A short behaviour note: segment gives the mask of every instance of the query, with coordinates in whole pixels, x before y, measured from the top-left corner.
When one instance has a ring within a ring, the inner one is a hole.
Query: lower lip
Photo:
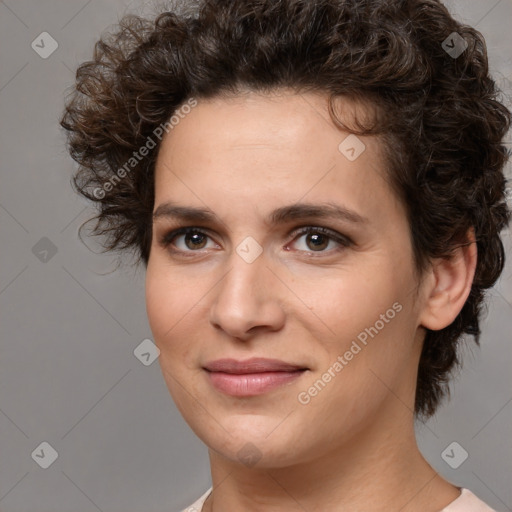
[[[297,379],[306,371],[304,370],[288,372],[269,372],[249,374],[231,374],[220,372],[213,372],[207,371],[208,376],[213,386],[219,391],[229,395],[241,397],[246,396],[253,396],[265,393]]]

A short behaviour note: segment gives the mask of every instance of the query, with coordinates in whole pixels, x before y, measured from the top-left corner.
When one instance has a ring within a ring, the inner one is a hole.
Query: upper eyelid
[[[169,236],[173,234],[176,236],[180,234],[184,234],[187,232],[185,230],[206,234],[209,236],[216,233],[209,228],[192,225],[188,225],[184,226],[179,226],[174,228],[166,229],[163,234],[164,237]],[[324,226],[312,224],[306,224],[289,230],[286,236],[290,236],[294,234],[300,234],[304,231],[308,229],[324,230],[324,231],[332,233],[333,236],[338,236],[348,238],[347,236],[340,233],[335,229]]]
[[[322,235],[329,237],[337,243],[341,244],[345,241],[347,245],[353,243],[351,238],[331,228],[319,225],[307,224],[295,228],[288,232],[287,237],[293,236],[292,242],[298,237],[308,234],[308,230],[320,232]],[[215,236],[212,236],[212,231],[207,228],[191,225],[187,226],[181,226],[166,231],[160,238],[161,242],[170,245],[172,240],[179,236],[185,235],[189,232],[196,232],[207,236],[214,241]],[[321,230],[326,231],[322,233]]]

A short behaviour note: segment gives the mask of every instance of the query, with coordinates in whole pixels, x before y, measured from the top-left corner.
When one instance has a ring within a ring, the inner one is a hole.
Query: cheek
[[[203,343],[204,336],[201,336],[199,319],[209,318],[204,296],[208,288],[208,283],[200,279],[194,279],[174,268],[170,268],[165,262],[159,262],[156,257],[148,266],[146,276],[146,308],[149,324],[156,344],[160,351],[159,361],[163,370],[178,378],[190,371],[197,371],[197,347]]]
[[[180,278],[178,273],[163,269],[161,265],[150,260],[146,275],[146,308],[149,324],[157,345],[164,356],[166,352],[179,350],[179,346],[173,342],[176,338],[176,332],[182,328],[187,319],[187,313],[191,308],[189,302],[194,299],[187,292],[187,288]]]
[[[399,275],[394,280],[385,265],[366,264],[357,268],[353,266],[330,271],[314,269],[308,274],[297,275],[289,284],[297,298],[310,310],[312,314],[300,315],[296,316],[303,322],[307,322],[310,330],[318,331],[322,335],[320,339],[331,342],[336,345],[347,341],[373,325],[379,320],[381,314],[385,314],[400,297],[401,284]],[[295,300],[300,308],[304,308]],[[391,310],[389,317],[395,312]],[[344,348],[338,345],[337,349]]]
[[[372,371],[387,382],[394,379],[404,367],[408,367],[413,358],[412,349],[415,328],[410,289],[414,282],[407,277],[407,271],[402,267],[398,271],[395,265],[386,265],[381,261],[379,265],[365,265],[364,272],[353,268],[349,271],[338,271],[334,279],[332,273],[328,276],[315,275],[315,279],[305,278],[296,281],[293,288],[297,295],[302,298],[313,314],[297,315],[303,329],[316,340],[323,350],[316,355],[315,377],[330,370],[336,374],[335,381],[349,394],[355,393],[360,396],[371,392],[369,381],[377,379]],[[333,366],[337,363],[338,372]]]
[[[156,342],[159,344],[164,334],[172,325],[172,319],[169,313],[168,305],[173,302],[173,294],[166,285],[165,280],[159,274],[150,262],[147,269],[145,291],[146,299],[146,309],[149,323]]]
[[[163,377],[170,393],[176,405],[183,415],[187,414],[188,408],[192,407],[190,400],[190,393],[196,396],[195,384],[190,377],[190,370],[197,371],[192,356],[191,349],[194,345],[193,337],[195,330],[192,311],[194,297],[186,293],[187,289],[176,273],[167,272],[153,264],[148,264],[146,276],[146,307],[149,324],[156,344],[160,351],[159,362]]]

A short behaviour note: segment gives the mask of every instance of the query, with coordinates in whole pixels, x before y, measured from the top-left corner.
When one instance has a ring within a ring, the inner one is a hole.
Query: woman
[[[414,436],[414,419],[431,417],[446,393],[451,370],[458,364],[458,346],[464,333],[479,338],[479,314],[485,290],[494,284],[503,269],[504,257],[500,233],[508,221],[503,170],[508,155],[501,142],[510,124],[510,113],[496,98],[496,85],[489,75],[484,41],[477,31],[454,20],[439,0],[258,0],[204,0],[196,7],[166,12],[151,20],[127,15],[116,33],[97,42],[93,60],[78,67],[76,88],[61,122],[68,132],[70,154],[81,165],[74,181],[78,191],[99,205],[95,230],[110,250],[134,250],[146,267],[147,311],[166,385],[185,420],[208,448],[213,486],[187,511],[342,511],[463,512],[492,510],[467,489],[458,488],[437,474],[420,453]]]

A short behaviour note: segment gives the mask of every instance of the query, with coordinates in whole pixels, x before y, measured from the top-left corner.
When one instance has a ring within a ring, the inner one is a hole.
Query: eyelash
[[[326,236],[330,239],[340,244],[340,247],[327,251],[298,251],[317,256],[318,255],[337,253],[354,244],[351,239],[332,230],[323,227],[307,226],[294,231],[289,235],[293,237],[292,242],[301,236],[309,234],[320,234]],[[200,253],[202,249],[195,251],[191,250],[185,251],[173,249],[168,249],[174,239],[180,235],[195,234],[204,235],[211,238],[207,233],[201,230],[201,228],[192,226],[179,228],[166,233],[161,237],[159,242],[161,246],[169,250],[173,253],[181,253],[179,254],[190,253],[191,257],[195,252]]]

